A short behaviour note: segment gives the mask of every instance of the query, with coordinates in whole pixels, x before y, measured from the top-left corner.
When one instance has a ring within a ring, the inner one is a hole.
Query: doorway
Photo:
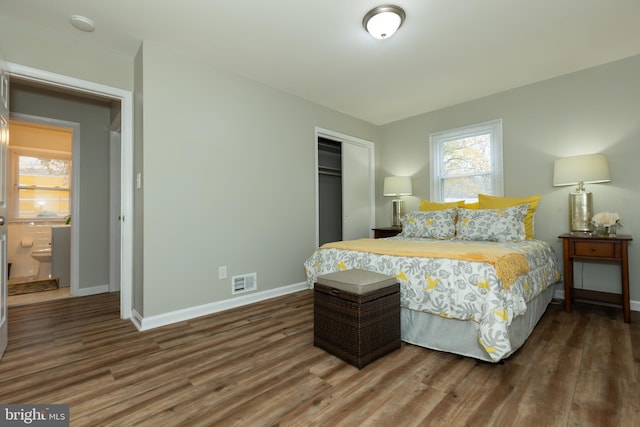
[[[10,267],[8,271],[8,305],[19,305],[71,296],[71,218],[77,203],[73,186],[77,179],[77,169],[80,165],[79,156],[73,153],[73,147],[79,148],[80,127],[78,123],[14,113],[10,117],[9,126],[10,134],[8,162],[8,246],[7,253]]]
[[[8,74],[14,79],[25,81],[64,93],[72,93],[77,96],[86,97],[92,99],[101,99],[116,102],[120,104],[119,123],[121,145],[120,162],[120,215],[114,220],[118,222],[118,226],[109,229],[120,230],[119,242],[120,250],[119,262],[120,268],[120,317],[126,319],[131,318],[132,302],[132,280],[133,222],[129,219],[133,219],[133,190],[132,185],[133,169],[133,96],[131,92],[90,82],[18,65],[9,63],[7,67]],[[92,288],[87,291],[80,286],[78,296],[101,292],[108,292],[111,284],[106,284]],[[72,262],[78,262],[79,256],[72,254]]]
[[[359,238],[370,237],[375,223],[374,170],[374,144],[370,141],[316,127],[316,201],[317,205],[316,232],[316,242],[317,246],[329,241],[342,240],[350,240]]]

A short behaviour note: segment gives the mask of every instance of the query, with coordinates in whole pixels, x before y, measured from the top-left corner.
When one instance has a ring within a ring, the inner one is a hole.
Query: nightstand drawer
[[[608,258],[612,258],[616,256],[615,246],[615,242],[597,242],[579,241],[575,241],[575,255],[578,256],[597,257]]]

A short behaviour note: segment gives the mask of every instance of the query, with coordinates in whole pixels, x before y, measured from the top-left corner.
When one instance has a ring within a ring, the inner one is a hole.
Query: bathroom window
[[[43,150],[11,149],[9,177],[10,191],[9,196],[10,210],[14,219],[41,219],[64,218],[70,214],[71,154]]]

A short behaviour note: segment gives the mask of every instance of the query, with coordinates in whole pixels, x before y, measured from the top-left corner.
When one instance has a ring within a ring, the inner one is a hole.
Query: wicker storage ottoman
[[[401,344],[400,337],[400,299],[399,284],[395,278],[363,270],[346,270],[319,276],[314,286],[314,345],[338,357],[360,369],[371,362],[399,348]]]

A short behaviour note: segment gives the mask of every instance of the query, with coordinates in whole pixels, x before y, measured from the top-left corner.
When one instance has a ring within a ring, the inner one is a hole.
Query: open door
[[[7,162],[8,142],[9,134],[8,130],[9,110],[9,79],[4,62],[0,56],[0,356],[1,358],[7,346],[8,338],[8,322],[7,318],[8,304],[8,290],[7,283],[8,279],[7,248],[7,202],[6,198],[7,192]]]

